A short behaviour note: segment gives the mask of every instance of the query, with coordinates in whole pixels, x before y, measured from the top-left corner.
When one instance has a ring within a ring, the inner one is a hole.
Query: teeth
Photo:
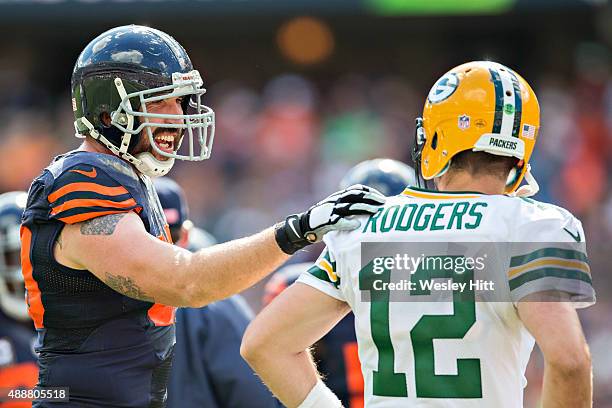
[[[172,142],[174,141],[174,137],[171,135],[163,135],[155,137],[156,141],[161,141]]]

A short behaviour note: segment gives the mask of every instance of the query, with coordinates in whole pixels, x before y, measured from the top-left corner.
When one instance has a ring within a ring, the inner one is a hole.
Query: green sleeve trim
[[[332,281],[329,277],[328,273],[324,270],[320,268],[315,264],[310,268],[309,268],[307,272],[318,279],[323,281],[334,285],[334,287],[338,288],[340,284],[340,279],[339,279],[335,282]]]
[[[578,260],[584,262],[588,262],[587,256],[582,252],[576,250],[557,248],[541,248],[525,255],[511,257],[510,268],[526,264],[538,258],[546,258],[550,257],[571,260]]]
[[[558,278],[579,280],[592,285],[592,281],[590,275],[582,271],[548,267],[546,268],[542,268],[527,272],[509,281],[510,291],[514,290],[524,284],[535,280],[547,277],[554,277]]]

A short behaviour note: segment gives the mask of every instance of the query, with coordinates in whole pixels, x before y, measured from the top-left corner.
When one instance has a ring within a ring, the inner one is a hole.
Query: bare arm
[[[87,269],[116,291],[137,299],[159,302],[166,305],[198,307],[229,296],[253,285],[274,270],[289,257],[280,250],[275,240],[273,227],[254,235],[204,249],[192,254],[188,251],[159,240],[148,233],[138,215],[130,212],[123,214],[114,214],[75,224],[65,226],[55,248],[56,259],[61,263],[77,269]]]
[[[305,399],[319,378],[308,349],[348,313],[349,309],[347,304],[331,297],[307,285],[298,282],[286,289],[252,321],[244,335],[241,350],[242,355],[284,405],[295,408]]]
[[[534,337],[544,356],[545,364],[542,403],[543,408],[583,408],[592,407],[592,382],[590,353],[576,312],[570,302],[527,302],[518,303],[518,309],[521,320]]]

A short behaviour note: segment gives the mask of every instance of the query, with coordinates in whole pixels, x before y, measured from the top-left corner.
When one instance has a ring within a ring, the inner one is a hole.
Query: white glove
[[[335,193],[322,200],[303,213],[288,216],[285,221],[276,225],[276,239],[279,246],[285,253],[292,254],[308,245],[320,241],[326,233],[333,230],[346,231],[358,228],[360,224],[358,220],[348,218],[357,215],[363,215],[374,214],[387,198],[375,189],[361,185],[354,185],[346,189]]]

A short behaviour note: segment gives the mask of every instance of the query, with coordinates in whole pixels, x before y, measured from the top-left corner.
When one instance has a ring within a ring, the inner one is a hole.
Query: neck
[[[114,154],[110,150],[100,143],[88,136],[83,141],[78,150],[82,151],[109,154]]]
[[[505,182],[498,177],[490,175],[483,175],[475,176],[464,171],[448,173],[436,180],[436,183],[439,191],[474,191],[490,195],[499,194],[503,194],[505,189]]]

